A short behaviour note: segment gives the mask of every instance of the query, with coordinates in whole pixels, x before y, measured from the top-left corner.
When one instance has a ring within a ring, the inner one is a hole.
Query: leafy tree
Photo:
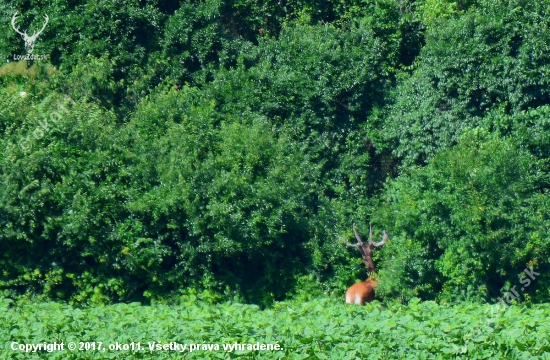
[[[2,229],[0,239],[2,275],[0,281],[1,288],[65,299],[72,297],[81,301],[89,299],[103,301],[102,288],[109,280],[118,281],[113,258],[113,237],[105,231],[125,215],[119,201],[125,197],[127,189],[124,176],[118,173],[121,158],[117,158],[114,136],[116,127],[113,114],[94,104],[80,102],[72,104],[60,94],[45,88],[43,95],[37,96],[31,93],[22,100],[14,100],[16,106],[19,101],[24,101],[25,112],[17,114],[16,124],[5,127],[1,144],[2,152],[0,178],[1,195],[0,210],[0,221]],[[9,99],[20,95],[6,92]]]
[[[480,125],[484,116],[493,109],[503,109],[507,114],[549,104],[547,77],[541,75],[548,71],[550,61],[548,44],[550,34],[545,24],[549,7],[537,2],[497,2],[483,2],[483,3],[458,18],[442,22],[427,33],[426,43],[416,64],[414,73],[398,86],[395,96],[395,104],[391,109],[387,120],[380,125],[385,127],[377,146],[388,146],[407,164],[423,164],[441,149],[448,148],[456,143],[462,131]]]
[[[389,183],[376,212],[377,221],[392,225],[393,238],[382,251],[386,251],[380,272],[382,291],[399,295],[406,299],[416,295],[426,299],[450,300],[471,299],[494,299],[511,286],[519,283],[518,275],[527,267],[533,267],[542,274],[547,272],[550,247],[548,229],[549,219],[545,210],[549,201],[548,193],[539,191],[541,183],[547,183],[545,165],[524,150],[515,146],[512,141],[477,131],[466,133],[456,147],[440,152],[425,168],[415,167]],[[541,280],[527,290],[529,295],[539,300],[547,296],[547,290],[541,275]]]
[[[315,188],[310,187],[316,172],[296,143],[283,132],[275,130],[266,120],[250,114],[219,124],[212,102],[198,100],[192,90],[186,88],[179,92],[170,91],[144,103],[130,125],[133,146],[137,159],[142,159],[133,167],[142,179],[149,182],[151,189],[127,205],[145,234],[153,234],[171,249],[171,265],[158,274],[158,278],[169,278],[172,286],[184,284],[200,284],[204,288],[222,290],[225,285],[233,293],[241,294],[246,300],[262,302],[262,297],[281,299],[292,287],[294,274],[303,272],[295,264],[309,262],[302,246],[307,238],[307,219],[311,206],[308,199]],[[151,261],[140,244],[135,242],[134,236],[129,236],[127,245],[134,261],[144,264]],[[173,114],[167,122],[162,120],[167,109]],[[149,127],[140,119],[147,119]]]

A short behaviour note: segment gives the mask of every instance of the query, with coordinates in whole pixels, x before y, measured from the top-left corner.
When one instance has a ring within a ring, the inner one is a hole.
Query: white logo
[[[29,36],[25,33],[27,32],[22,32],[17,29],[15,25],[15,21],[17,18],[17,11],[13,16],[11,22],[13,28],[16,32],[22,36],[24,41],[25,41],[25,46],[28,54],[31,54],[33,51],[35,43],[38,37],[42,32],[45,28],[48,23],[49,17],[48,19],[48,14],[44,16],[46,21],[45,22],[42,28],[42,29],[37,32],[33,32],[33,35]]]

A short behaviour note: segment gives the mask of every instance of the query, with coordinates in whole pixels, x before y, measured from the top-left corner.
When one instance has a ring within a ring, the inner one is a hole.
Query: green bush
[[[105,230],[117,222],[117,216],[125,216],[119,200],[125,198],[127,189],[123,174],[118,173],[121,159],[117,157],[115,141],[115,116],[96,105],[82,102],[72,104],[63,98],[63,94],[49,92],[41,98],[33,94],[24,99],[27,112],[16,124],[5,129],[1,144],[2,154],[0,165],[0,191],[2,198],[0,205],[0,246],[2,274],[0,280],[0,288],[30,294],[36,294],[65,299],[71,297],[86,301],[109,279],[117,278],[116,271],[112,273],[112,242]]]
[[[538,107],[514,112],[511,114],[507,114],[501,109],[497,109],[489,113],[483,120],[482,126],[486,131],[495,133],[503,137],[509,138],[518,147],[524,148],[537,158],[544,162],[549,161],[550,147],[550,106],[546,105]],[[544,170],[547,174],[549,170]]]
[[[251,115],[220,123],[211,102],[203,100],[198,92],[191,89],[160,91],[150,100],[144,100],[128,124],[118,126],[115,114],[86,101],[95,88],[82,87],[81,100],[71,105],[61,94],[49,90],[41,97],[31,94],[24,99],[14,92],[19,89],[14,85],[6,88],[3,100],[15,109],[24,101],[26,113],[17,114],[8,109],[2,142],[0,224],[1,289],[80,302],[101,302],[121,300],[160,298],[183,287],[214,290],[227,295],[261,303],[283,298],[303,272],[310,255],[302,249],[308,233],[307,217],[311,215],[310,194],[316,191],[312,184],[317,172],[296,142],[283,132],[274,128],[263,118]],[[60,117],[48,130],[41,124],[56,110]]]
[[[223,70],[216,74],[215,80],[204,89],[206,97],[214,99],[218,112],[224,116],[239,116],[244,113],[251,112],[264,116],[276,126],[286,130],[294,140],[304,144],[308,155],[314,160],[322,164],[324,192],[330,198],[362,199],[373,192],[386,175],[372,170],[375,165],[376,150],[366,140],[365,121],[375,107],[383,107],[387,90],[393,86],[395,72],[399,63],[399,26],[397,13],[384,8],[374,14],[343,29],[332,26],[297,26],[283,28],[279,38],[262,40],[258,47],[240,57],[238,67],[229,71]]]
[[[381,265],[381,291],[407,298],[417,296],[427,299],[449,300],[465,299],[486,300],[495,299],[512,286],[520,283],[518,277],[528,266],[543,274],[525,291],[524,298],[540,301],[547,298],[548,253],[550,249],[548,227],[550,219],[546,210],[549,204],[548,193],[541,188],[548,186],[545,165],[523,149],[515,146],[513,142],[479,132],[469,132],[454,148],[440,152],[426,167],[412,168],[388,184],[375,216],[380,222],[390,225],[393,233],[390,243],[384,249],[384,259]]]
[[[127,206],[138,220],[144,237],[154,234],[172,249],[171,260],[158,275],[159,279],[170,277],[171,286],[186,284],[238,293],[249,301],[262,302],[265,296],[280,299],[293,288],[294,275],[304,272],[296,264],[309,262],[302,246],[307,239],[310,194],[315,188],[309,186],[317,172],[295,142],[282,132],[276,130],[263,118],[251,115],[228,119],[219,125],[212,102],[197,99],[191,90],[184,89],[179,92],[170,91],[141,106],[130,129],[136,157],[135,172],[152,188]],[[135,241],[135,234],[130,233],[126,245],[137,261],[149,262],[149,256],[140,255],[145,244],[139,246]],[[166,121],[162,116],[170,110],[174,115]],[[142,119],[147,119],[149,126]]]
[[[301,145],[311,161],[319,167],[319,178],[313,180],[312,187],[319,190],[311,196],[311,215],[308,220],[312,226],[307,247],[313,255],[313,263],[303,266],[323,284],[324,291],[331,292],[337,287],[340,291],[345,282],[352,281],[355,276],[350,274],[350,263],[356,254],[346,252],[338,241],[342,228],[351,236],[351,217],[363,222],[370,210],[370,198],[381,185],[388,174],[395,172],[393,159],[389,152],[379,153],[367,137],[367,124],[372,113],[385,104],[387,92],[393,85],[396,70],[399,66],[401,40],[398,14],[395,8],[379,5],[370,16],[341,28],[329,24],[320,26],[299,25],[284,27],[278,39],[264,39],[249,53],[242,54],[235,69],[219,71],[212,82],[203,89],[204,97],[213,101],[220,123],[229,118],[239,118],[251,113],[268,119],[272,126],[289,135],[292,140]]]
[[[456,143],[462,131],[482,124],[484,116],[494,109],[502,109],[507,114],[549,104],[548,77],[544,75],[550,70],[550,34],[545,21],[548,16],[548,7],[541,2],[485,2],[458,18],[444,21],[426,33],[426,44],[417,60],[413,74],[399,84],[395,94],[395,102],[386,121],[382,123],[383,129],[382,140],[377,146],[387,146],[407,164],[423,164],[441,149],[446,149]]]

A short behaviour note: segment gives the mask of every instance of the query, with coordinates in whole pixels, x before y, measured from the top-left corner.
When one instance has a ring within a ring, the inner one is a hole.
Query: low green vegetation
[[[412,359],[501,359],[506,358],[523,359],[546,358],[550,350],[550,329],[546,320],[550,313],[548,306],[510,307],[463,303],[456,305],[422,302],[413,298],[408,306],[396,305],[385,306],[378,302],[369,303],[365,307],[344,305],[338,300],[325,298],[303,303],[293,302],[276,303],[270,310],[261,310],[254,305],[230,304],[206,305],[189,299],[178,306],[142,306],[136,303],[77,309],[56,303],[16,304],[4,297],[0,302],[0,338],[11,340],[3,345],[10,359],[39,359],[47,354],[49,359],[106,359],[115,358],[152,359],[234,359]],[[64,343],[64,351],[26,353],[11,350],[11,346],[30,343],[44,343]],[[164,344],[176,343],[186,347],[182,354],[176,350],[155,350],[158,343]],[[247,345],[280,345],[280,350],[246,350]],[[75,342],[77,347],[100,348],[105,350],[67,351],[70,342]],[[128,344],[129,350],[114,350],[117,343],[122,346]],[[245,349],[237,350],[236,344],[244,344]],[[137,342],[142,350],[137,352]]]

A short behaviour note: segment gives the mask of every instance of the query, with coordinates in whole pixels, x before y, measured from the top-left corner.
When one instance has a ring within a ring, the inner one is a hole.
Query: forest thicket
[[[3,61],[0,77],[0,294],[38,296],[80,304],[122,301],[168,302],[194,292],[212,299],[232,299],[266,305],[289,296],[336,294],[366,274],[359,255],[341,244],[353,238],[352,221],[366,234],[372,221],[377,238],[385,228],[391,236],[386,246],[375,254],[380,276],[380,297],[403,299],[492,301],[519,282],[526,268],[540,273],[517,301],[547,301],[550,290],[550,171],[550,1],[502,0],[392,0],[170,1],[166,0],[60,1],[13,0],[0,3],[0,51]],[[48,60],[14,61],[15,54],[26,54],[25,42],[10,26],[16,11],[15,25],[29,34],[42,28],[45,13],[50,21],[36,41],[33,55],[47,54]]]

